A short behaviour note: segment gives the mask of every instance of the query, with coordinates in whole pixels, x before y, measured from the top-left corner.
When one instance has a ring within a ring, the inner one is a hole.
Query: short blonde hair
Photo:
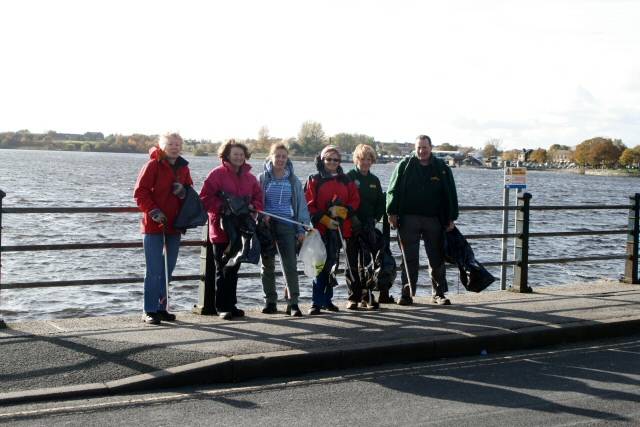
[[[232,148],[237,147],[243,150],[245,156],[245,160],[250,160],[250,151],[246,145],[238,142],[234,139],[229,139],[223,144],[219,147],[218,152],[218,157],[222,160],[229,161],[229,155]]]
[[[167,132],[159,137],[158,144],[159,147],[163,150],[165,149],[170,139],[175,139],[179,140],[181,144],[184,144],[184,140],[178,132]]]
[[[278,149],[282,149],[286,151],[288,156],[289,152],[288,148],[286,144],[282,142],[277,142],[279,143],[273,143],[270,147],[269,153],[268,157],[273,160],[275,154]]]
[[[353,155],[353,159],[354,165],[359,159],[363,159],[367,156],[370,156],[372,160],[372,163],[376,163],[377,157],[375,150],[368,144],[358,144],[354,150]]]

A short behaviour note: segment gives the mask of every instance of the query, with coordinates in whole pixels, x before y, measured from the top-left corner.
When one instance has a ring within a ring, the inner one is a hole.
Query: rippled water
[[[134,313],[142,310],[142,279],[144,272],[143,249],[119,249],[48,252],[11,252],[2,254],[2,283],[140,276],[140,283],[133,284],[14,290],[2,290],[0,294],[1,317],[8,321],[42,318]],[[133,206],[132,191],[138,171],[147,159],[147,155],[107,153],[57,152],[16,150],[0,150],[0,188],[7,193],[3,207],[32,207]],[[4,214],[2,220],[2,246],[13,245],[133,241],[140,239],[137,214]],[[529,175],[529,190],[533,195],[532,204],[628,204],[628,195],[640,191],[640,180],[635,178],[590,176],[554,172],[532,171]],[[626,227],[627,210],[611,211],[532,211],[531,216],[531,231],[599,229],[618,229]],[[625,254],[625,235],[532,239],[530,259],[603,254]],[[530,282],[532,286],[555,285],[570,282],[620,277],[624,270],[623,260],[561,265],[530,265]],[[461,205],[500,205],[502,201],[502,170],[453,169]],[[463,234],[502,233],[501,211],[488,212],[462,212],[458,224]],[[188,310],[197,300],[197,282],[172,283],[171,304],[176,310]],[[238,287],[239,305],[245,308],[262,304],[262,291],[259,279],[240,280]],[[197,274],[199,267],[199,248],[182,248],[174,275]],[[477,258],[482,261],[498,261],[500,256],[500,240],[471,240]],[[209,170],[219,163],[216,158],[188,157],[196,189],[200,187]],[[385,186],[395,165],[374,165],[374,171]],[[313,172],[312,162],[295,162],[296,173],[302,178]],[[305,277],[301,277],[302,304],[310,302],[310,281]],[[462,292],[454,270],[449,269],[450,293]],[[426,273],[421,271],[418,294],[425,294]],[[189,231],[184,239],[200,239],[199,229]],[[346,295],[345,286],[340,286],[335,293],[338,301]],[[255,173],[262,170],[262,160],[254,160]],[[490,268],[491,272],[499,278],[499,268]],[[243,266],[243,271],[258,270],[253,266]]]

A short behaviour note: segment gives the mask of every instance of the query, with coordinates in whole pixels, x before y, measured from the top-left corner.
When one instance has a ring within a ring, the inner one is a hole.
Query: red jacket
[[[178,157],[175,163],[175,170],[165,158],[164,152],[158,147],[152,147],[149,151],[150,159],[140,170],[134,189],[134,198],[138,207],[143,213],[141,224],[141,230],[143,234],[165,233],[174,234],[180,233],[173,228],[174,221],[178,214],[181,207],[182,201],[172,193],[172,186],[175,181],[192,187],[193,183],[187,161],[183,157]],[[151,219],[149,212],[156,208],[160,209],[167,218],[166,231],[162,226]]]
[[[309,212],[312,218],[313,225],[324,235],[326,231],[326,227],[318,222],[324,213],[328,214],[328,210],[331,205],[332,201],[338,201],[350,210],[350,215],[343,223],[341,229],[345,239],[351,237],[351,221],[350,217],[358,208],[360,204],[360,199],[357,187],[345,174],[340,174],[334,177],[326,178],[321,178],[321,174],[316,174],[309,178],[305,190],[305,195]],[[323,181],[319,188],[318,187],[318,181]]]
[[[245,163],[241,168],[239,174],[234,172],[229,162],[223,161],[221,165],[213,169],[206,178],[204,184],[200,193],[200,197],[209,217],[209,237],[212,243],[224,243],[228,242],[228,237],[221,227],[220,221],[221,219],[220,215],[223,208],[223,202],[218,194],[221,190],[228,194],[236,196],[250,196],[251,200],[250,203],[257,209],[263,210],[263,197],[261,188],[255,176],[250,173],[251,165]]]

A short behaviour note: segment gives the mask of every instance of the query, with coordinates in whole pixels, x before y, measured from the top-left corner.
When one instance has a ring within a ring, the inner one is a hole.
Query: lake
[[[2,290],[0,294],[1,317],[6,321],[135,313],[142,311],[142,279],[144,272],[144,257],[141,249],[22,252],[2,253],[2,283],[118,277],[141,277],[140,283],[133,284],[16,290]],[[138,171],[148,159],[148,155],[136,154],[0,150],[0,189],[7,192],[3,207],[39,207],[134,206],[132,194]],[[4,214],[2,220],[2,246],[12,245],[139,241],[139,214]],[[531,171],[528,177],[529,192],[533,194],[532,205],[592,204],[629,204],[628,196],[640,191],[640,179],[629,177],[591,176],[557,172]],[[613,254],[625,254],[625,235],[609,236],[583,236],[568,238],[536,238],[531,240],[530,259]],[[627,221],[627,210],[611,211],[532,211],[531,216],[531,232],[546,231],[625,228]],[[624,260],[616,260],[560,265],[530,265],[530,286],[535,287],[608,278],[618,279],[624,270]],[[453,172],[457,186],[460,205],[501,205],[503,170],[455,168]],[[502,211],[487,212],[462,212],[457,223],[463,234],[502,233]],[[172,283],[171,304],[173,310],[189,310],[197,301],[197,282]],[[238,283],[239,307],[250,308],[263,305],[260,279],[244,279]],[[216,157],[187,157],[197,191],[210,170],[220,164]],[[182,248],[174,275],[198,274],[199,248]],[[500,239],[470,241],[479,261],[498,261],[500,257]],[[396,164],[375,164],[373,170],[385,187]],[[455,293],[465,291],[458,282],[456,268],[448,268],[450,294],[455,304]],[[294,162],[296,174],[303,180],[316,168],[312,162]],[[311,290],[309,278],[301,277],[301,301],[304,306],[310,302]],[[421,271],[418,289],[419,296],[431,291],[426,271]],[[336,303],[346,298],[346,290],[344,284],[336,289]],[[183,239],[196,240],[202,235],[200,229],[189,231]],[[251,160],[255,173],[262,171],[262,160]],[[258,271],[257,266],[243,266],[243,271]],[[499,268],[489,268],[497,278],[500,274]],[[399,294],[397,283],[391,293]],[[509,258],[513,257],[513,247],[509,248]],[[496,282],[491,289],[499,289]]]

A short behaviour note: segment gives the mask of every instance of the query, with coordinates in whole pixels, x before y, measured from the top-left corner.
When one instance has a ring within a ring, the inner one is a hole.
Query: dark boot
[[[277,313],[277,305],[274,303],[266,303],[266,304],[262,310],[260,311],[264,314],[273,314]]]

